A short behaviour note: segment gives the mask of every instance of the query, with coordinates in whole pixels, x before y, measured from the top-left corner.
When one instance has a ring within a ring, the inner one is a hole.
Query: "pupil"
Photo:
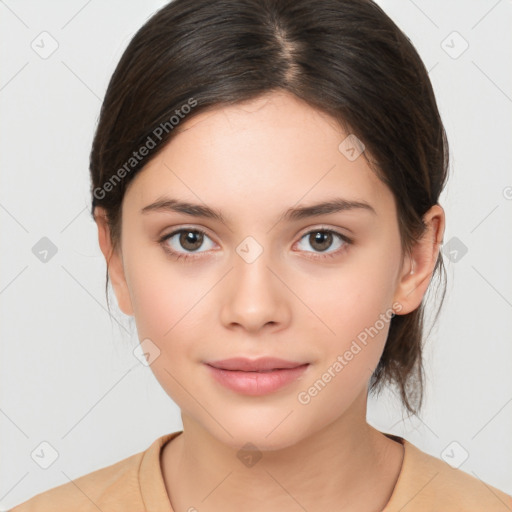
[[[322,232],[317,232],[311,235],[314,237],[314,243],[319,243],[321,247],[316,247],[316,249],[320,251],[324,251],[329,248],[332,242],[332,233]],[[311,245],[314,247],[314,244]]]
[[[192,251],[197,249],[201,246],[202,240],[202,234],[197,232],[189,231],[191,232],[183,232],[180,237],[180,243],[184,248]]]

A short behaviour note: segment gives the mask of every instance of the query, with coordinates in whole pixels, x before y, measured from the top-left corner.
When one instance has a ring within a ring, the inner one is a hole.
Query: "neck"
[[[182,433],[164,447],[161,460],[164,479],[174,512],[196,508],[202,512],[229,511],[249,509],[255,512],[273,510],[296,511],[302,508],[310,512],[317,510],[342,510],[347,511],[382,510],[390,498],[401,468],[403,447],[366,423],[366,394],[354,402],[351,410],[321,430],[313,433],[296,444],[282,449],[255,453],[253,459],[247,457],[245,465],[238,456],[240,451],[220,442],[199,424],[186,416],[182,416],[184,428]]]

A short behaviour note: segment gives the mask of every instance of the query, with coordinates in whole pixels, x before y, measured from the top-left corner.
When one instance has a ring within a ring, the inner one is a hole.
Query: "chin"
[[[294,445],[309,435],[304,429],[304,424],[300,429],[296,423],[297,418],[292,419],[293,413],[286,419],[286,415],[280,414],[278,418],[274,414],[272,418],[261,418],[261,413],[258,421],[248,416],[232,418],[228,421],[221,423],[222,425],[226,425],[226,430],[217,425],[212,425],[213,430],[209,428],[211,434],[222,443],[236,450],[255,450],[260,452],[282,450]]]

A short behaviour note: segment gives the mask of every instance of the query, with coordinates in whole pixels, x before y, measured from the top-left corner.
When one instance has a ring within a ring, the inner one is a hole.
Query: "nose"
[[[274,330],[283,329],[290,319],[290,292],[279,276],[279,272],[268,259],[265,251],[254,261],[248,262],[236,255],[234,259],[234,267],[225,280],[225,284],[221,291],[221,320],[224,326],[229,329],[239,328],[254,333],[264,328]]]

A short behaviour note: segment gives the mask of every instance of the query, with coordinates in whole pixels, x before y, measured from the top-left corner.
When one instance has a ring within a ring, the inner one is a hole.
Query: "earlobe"
[[[97,206],[94,211],[94,216],[98,229],[98,243],[107,263],[108,273],[120,308],[122,312],[129,316],[133,316],[133,309],[124,270],[122,258],[119,250],[114,250],[106,214],[103,208]]]
[[[445,223],[444,211],[440,205],[436,204],[430,208],[423,218],[426,229],[420,241],[411,249],[411,253],[405,258],[395,293],[394,301],[400,304],[401,308],[397,314],[407,314],[419,307],[430,282],[438,257],[444,233]]]

